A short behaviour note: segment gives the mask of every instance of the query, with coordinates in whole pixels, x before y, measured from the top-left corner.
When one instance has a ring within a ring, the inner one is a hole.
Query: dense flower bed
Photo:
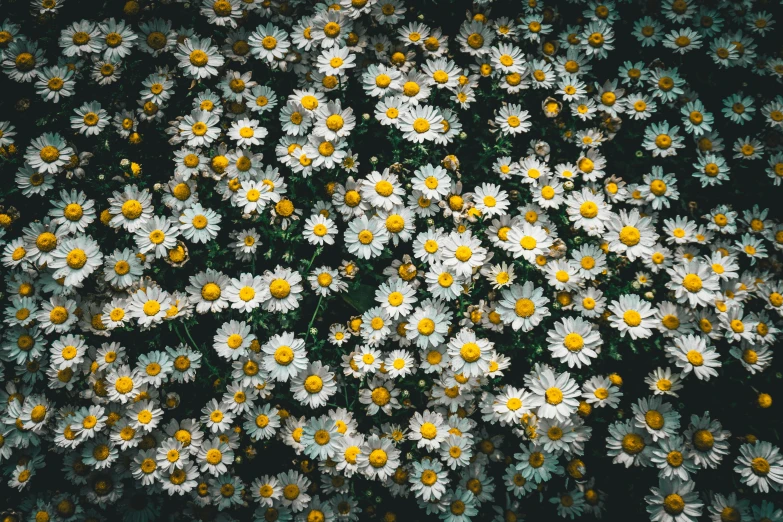
[[[670,521],[783,521],[783,470],[774,391],[781,383],[772,362],[783,313],[783,231],[777,194],[783,181],[783,51],[777,27],[781,6],[747,0],[641,2],[340,0],[332,4],[305,1],[205,0],[199,3],[20,0],[0,5],[0,173],[0,262],[3,266],[0,413],[3,521],[170,520],[261,521],[444,520],[448,522],[542,520],[564,517]]]

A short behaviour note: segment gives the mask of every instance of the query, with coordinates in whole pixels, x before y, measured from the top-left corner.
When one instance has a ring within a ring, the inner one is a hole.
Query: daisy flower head
[[[717,377],[718,373],[716,369],[722,366],[717,352],[714,347],[708,344],[704,337],[693,335],[687,335],[673,338],[673,344],[666,347],[668,357],[678,368],[682,368],[682,375],[685,376],[693,372],[699,380],[708,380],[712,377]]]

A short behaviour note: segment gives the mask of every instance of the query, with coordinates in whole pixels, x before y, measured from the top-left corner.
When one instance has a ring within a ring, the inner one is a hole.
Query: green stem
[[[323,298],[323,296],[320,296],[314,311],[308,325],[304,341],[307,342],[310,332],[310,330],[318,312]]]
[[[306,269],[305,272],[309,272],[310,269],[315,259],[320,253],[322,249],[320,248],[322,247],[318,247],[313,254],[313,255],[310,260]]]

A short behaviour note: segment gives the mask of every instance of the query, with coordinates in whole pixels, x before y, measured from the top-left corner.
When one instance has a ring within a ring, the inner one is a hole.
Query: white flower
[[[576,367],[581,368],[582,364],[589,366],[592,358],[596,358],[600,350],[600,346],[603,342],[597,330],[593,330],[589,322],[577,317],[578,318],[565,318],[554,324],[554,331],[550,330],[547,335],[550,350],[553,356],[568,364],[569,368]]]
[[[704,337],[693,335],[686,335],[673,338],[673,345],[666,346],[667,354],[672,361],[677,367],[682,368],[684,376],[693,371],[697,378],[701,380],[709,380],[711,377],[719,375],[715,369],[723,365],[719,360],[719,355],[713,346],[708,345]]]

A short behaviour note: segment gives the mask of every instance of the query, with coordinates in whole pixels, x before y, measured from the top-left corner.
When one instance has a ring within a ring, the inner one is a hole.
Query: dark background
[[[17,84],[0,74],[0,120],[10,120],[16,127],[18,152],[0,160],[0,204],[14,206],[22,213],[5,238],[19,237],[25,224],[44,216],[60,189],[76,187],[96,201],[98,213],[106,207],[106,198],[129,182],[151,189],[155,183],[165,183],[174,172],[164,123],[139,125],[144,143],[131,146],[109,127],[98,137],[77,136],[69,129],[69,115],[84,102],[98,100],[112,115],[123,107],[135,110],[141,83],[157,66],[178,67],[171,53],[155,59],[134,49],[117,84],[100,87],[91,82],[88,61],[73,96],[56,104],[42,102],[31,83]],[[645,123],[626,120],[616,138],[599,149],[608,159],[607,172],[638,183],[654,164],[676,174],[681,197],[659,219],[680,214],[697,218],[719,203],[729,203],[739,212],[756,204],[771,208],[771,217],[780,220],[780,191],[765,174],[769,149],[762,160],[742,163],[731,158],[733,141],[745,135],[758,136],[770,147],[779,149],[780,135],[764,127],[760,107],[783,90],[773,78],[757,76],[747,69],[720,70],[707,55],[709,42],[682,57],[661,46],[642,49],[631,34],[634,21],[645,14],[657,17],[669,31],[676,26],[662,17],[656,2],[617,6],[622,19],[614,24],[616,44],[606,60],[593,60],[588,84],[616,77],[618,67],[626,60],[677,68],[714,116],[731,170],[731,179],[719,187],[703,188],[691,174],[696,152],[690,136],[676,157],[653,159],[641,146],[644,129],[652,122],[680,123],[679,108],[663,108]],[[377,170],[401,161],[406,181],[419,164],[439,162],[446,153],[457,154],[466,191],[486,180],[493,161],[501,155],[524,156],[531,139],[547,139],[552,149],[550,165],[578,158],[578,149],[559,139],[563,128],[585,128],[598,123],[576,124],[566,106],[557,121],[561,129],[542,116],[539,105],[555,88],[508,95],[483,78],[471,109],[457,112],[468,137],[445,147],[404,143],[400,133],[361,119],[361,113],[373,113],[374,101],[364,95],[359,81],[353,75],[345,92],[331,93],[353,108],[359,122],[348,143],[359,156],[359,179],[371,170],[370,156],[378,157]],[[284,329],[302,334],[311,319],[319,335],[307,342],[311,360],[320,359],[335,368],[353,345],[336,348],[325,343],[329,324],[346,321],[371,306],[374,287],[383,280],[382,269],[411,251],[410,243],[388,249],[380,259],[358,263],[362,270],[347,294],[318,301],[307,288],[299,309],[284,316],[257,311],[247,316],[230,311],[163,325],[146,333],[130,327],[111,336],[127,347],[132,365],[143,352],[187,342],[205,354],[196,385],[167,385],[160,392],[177,391],[183,400],[179,408],[164,418],[199,417],[201,406],[224,391],[231,367],[211,351],[211,339],[218,326],[232,318],[251,321],[261,342]],[[719,377],[704,383],[688,377],[679,398],[670,400],[680,413],[683,431],[691,415],[709,412],[732,432],[731,453],[717,470],[702,470],[694,476],[699,492],[734,492],[758,505],[763,498],[781,501],[781,495],[756,495],[740,486],[733,462],[747,433],[779,446],[781,372],[779,359],[764,373],[751,376],[729,354],[729,344],[716,342],[723,364]],[[598,488],[608,494],[605,520],[645,520],[643,497],[658,483],[655,469],[626,469],[605,456],[606,425],[631,415],[631,403],[649,394],[643,378],[657,366],[667,366],[663,351],[666,341],[659,335],[634,343],[605,325],[601,329],[605,350],[589,369],[572,373],[580,383],[589,377],[617,372],[623,377],[623,400],[619,410],[597,409],[587,421],[594,431],[583,459]],[[251,226],[213,192],[213,181],[199,180],[199,201],[223,215],[220,237],[206,245],[188,245],[191,260],[180,270],[158,261],[149,274],[168,290],[184,290],[190,275],[211,267],[233,276],[245,271],[259,274],[279,263],[299,270],[306,279],[308,267],[337,266],[344,257],[337,246],[318,251],[301,239],[301,222],[283,233],[269,225],[268,213],[255,224],[264,242],[254,263],[238,263],[227,248],[229,231]],[[0,15],[22,25],[22,33],[37,41],[52,65],[57,62],[59,30],[84,17],[98,21],[108,17],[125,18],[136,28],[137,21],[158,17],[173,21],[173,28],[192,27],[221,45],[227,29],[208,25],[195,6],[141,3],[139,14],[124,15],[124,3],[67,0],[56,18],[30,16],[28,2],[5,2]],[[51,131],[60,132],[80,150],[94,153],[83,180],[67,180],[62,174],[46,197],[23,198],[13,179],[29,140]],[[565,313],[553,310],[553,316],[530,334],[481,332],[503,353],[512,357],[512,368],[500,382],[520,386],[533,361],[553,362],[546,349],[545,330]],[[405,24],[421,13],[427,25],[444,29],[458,64],[474,63],[457,52],[456,36],[471,2],[456,1],[408,2]],[[248,487],[256,476],[284,471],[294,466],[303,471],[313,467],[280,442],[252,443],[257,455],[233,467]],[[332,399],[337,407],[352,407],[362,432],[387,421],[407,423],[413,409],[424,409],[426,402],[415,375],[397,384],[410,392],[411,408],[398,409],[392,417],[367,417],[357,401],[358,381],[352,381]],[[381,484],[355,478],[352,488],[365,512],[361,518],[393,512],[401,519],[424,520],[413,499],[393,499]],[[348,175],[341,171],[322,171],[305,180],[282,167],[291,199],[307,218],[314,202],[329,199],[323,188],[328,181],[344,182]],[[46,452],[46,466],[35,475],[31,490],[18,493],[0,485],[0,507],[15,509],[28,494],[79,490],[61,480],[61,456]],[[503,101],[520,103],[533,115],[533,128],[527,135],[511,139],[489,134],[487,122]],[[222,70],[253,71],[253,80],[275,88],[281,106],[296,84],[293,74],[282,74],[253,59],[243,65],[228,61]],[[557,515],[547,500],[565,490],[564,478],[556,478],[543,487],[543,504],[535,492],[519,502],[528,520],[551,519]],[[720,115],[723,99],[740,90],[757,98],[755,120],[739,127]],[[164,109],[167,121],[188,113],[195,93],[216,84],[215,78],[189,89],[191,80],[177,77],[173,97]],[[781,8],[773,2],[759,2],[753,10],[768,10],[779,23],[765,38],[755,37],[758,55],[780,56]],[[633,291],[630,284],[641,263],[621,268],[601,286],[609,299]],[[188,497],[145,499],[142,489],[132,502],[136,507],[150,500],[160,506],[159,520],[180,519]],[[113,231],[95,222],[91,231],[106,255],[115,248],[134,247],[130,235]],[[557,2],[552,40],[568,25],[580,23],[584,6]],[[274,147],[280,131],[275,109],[261,118],[270,133],[262,150],[267,164],[275,164]],[[498,0],[492,7],[490,18],[521,15],[519,3]],[[115,182],[123,158],[142,164],[140,177]],[[482,282],[458,303],[461,311],[487,297],[488,287]],[[504,504],[503,463],[487,468],[495,480],[495,502]],[[506,434],[502,449],[508,457],[519,450],[510,431],[487,425],[490,434]],[[287,385],[277,385],[272,403],[292,407]],[[550,214],[571,247],[575,233],[569,232],[561,211]],[[756,393],[770,392],[776,402],[766,411],[755,406]],[[543,282],[531,267],[516,262],[518,278]],[[74,394],[46,392],[57,404],[82,403]],[[666,300],[665,275],[654,276],[657,303]],[[528,201],[527,190],[515,179],[502,186],[522,191],[518,204]],[[432,105],[452,107],[444,94],[433,90]],[[128,511],[126,503],[105,510],[107,520]],[[262,20],[256,13],[241,22],[251,32]],[[480,521],[494,517],[490,503],[482,505]],[[250,508],[232,513],[239,520],[249,520],[254,504]],[[298,416],[326,413],[293,407],[291,413]],[[768,260],[759,266],[779,273],[779,265]],[[13,379],[14,366],[6,362],[6,379]],[[527,53],[537,53],[534,44],[520,43]],[[155,197],[157,215],[169,214]],[[208,521],[215,513],[204,509],[199,517]],[[308,11],[306,5],[293,10],[295,18]],[[480,236],[485,225],[477,223],[470,228]],[[134,480],[124,481],[129,500]],[[726,16],[725,26],[733,31],[737,24]],[[448,228],[448,220],[438,216],[435,222]],[[307,474],[318,485],[318,470]],[[89,344],[99,346],[103,339],[93,337]],[[759,310],[759,303],[751,303],[745,310]],[[244,438],[238,456],[250,445]],[[617,265],[617,258],[610,255],[610,267]]]

